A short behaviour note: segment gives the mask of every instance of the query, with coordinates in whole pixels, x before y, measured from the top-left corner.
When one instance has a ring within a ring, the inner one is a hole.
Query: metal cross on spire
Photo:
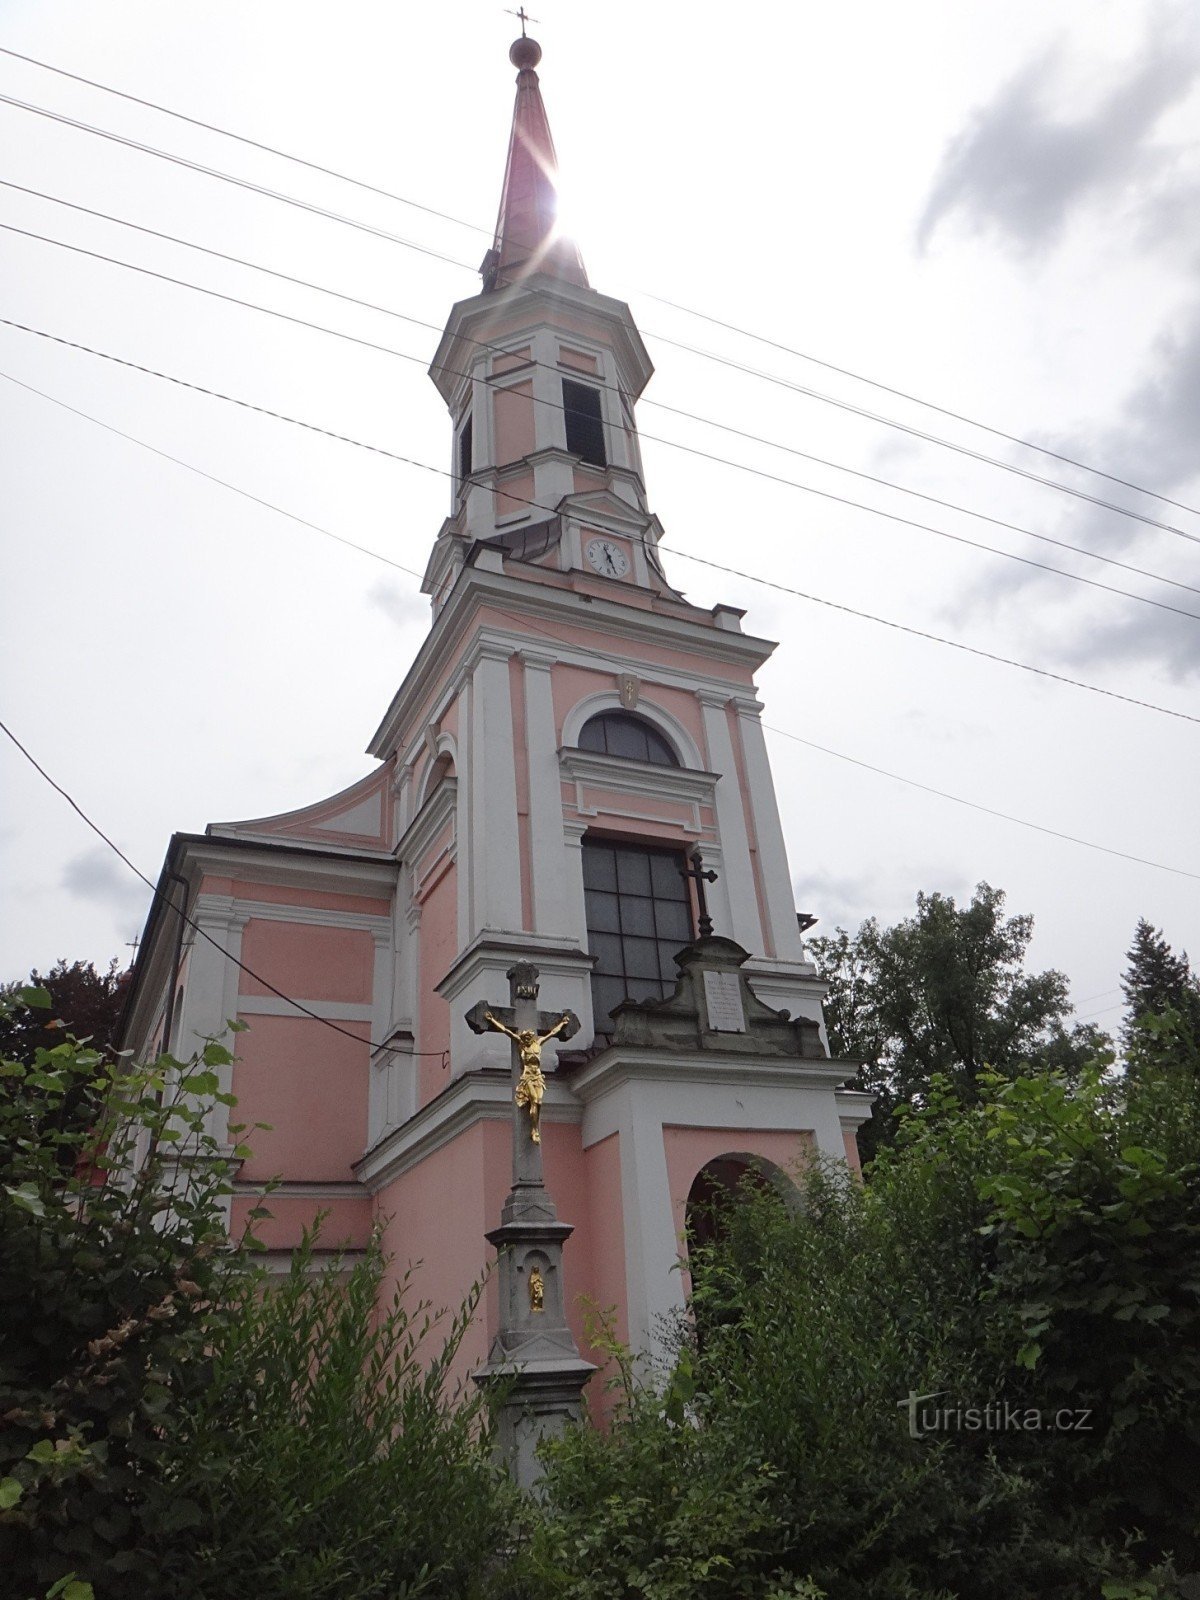
[[[522,6],[516,10],[506,8],[506,14],[514,15],[520,20],[523,38],[527,36],[526,28],[526,24],[531,21],[536,23],[540,20],[527,14]]]

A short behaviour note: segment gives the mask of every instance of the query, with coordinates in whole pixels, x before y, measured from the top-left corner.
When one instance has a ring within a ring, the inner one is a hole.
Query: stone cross
[[[551,1037],[566,1041],[579,1031],[580,1022],[572,1011],[554,1013],[538,1010],[538,969],[530,962],[519,962],[507,971],[511,1005],[503,1007],[479,1001],[466,1015],[467,1024],[475,1033],[500,1032],[510,1037],[513,1098],[513,1188],[534,1188],[543,1186],[540,1113],[546,1083],[541,1068],[541,1048]]]

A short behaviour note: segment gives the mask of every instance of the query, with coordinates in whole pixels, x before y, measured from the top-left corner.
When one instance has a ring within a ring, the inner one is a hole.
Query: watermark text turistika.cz
[[[897,1402],[897,1407],[908,1412],[908,1426],[910,1437],[917,1439],[933,1433],[984,1432],[1092,1432],[1091,1408],[1060,1408],[1050,1411],[1006,1401],[991,1401],[981,1406],[966,1406],[960,1403],[934,1405],[952,1392],[947,1390],[921,1394],[910,1390],[906,1399]]]

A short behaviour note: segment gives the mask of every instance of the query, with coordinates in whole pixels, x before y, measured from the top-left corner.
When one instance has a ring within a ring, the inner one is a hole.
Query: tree
[[[877,1096],[874,1116],[860,1138],[866,1156],[894,1136],[896,1107],[922,1101],[935,1074],[944,1076],[964,1103],[975,1099],[978,1076],[986,1067],[1012,1076],[1024,1065],[1073,1071],[1107,1047],[1107,1037],[1092,1026],[1069,1026],[1068,979],[1059,971],[1027,973],[1024,961],[1033,930],[1032,915],[1003,917],[1005,894],[981,881],[966,908],[942,893],[918,894],[916,914],[886,930],[870,917],[853,937],[840,928],[834,937],[809,941],[829,988],[825,1015],[833,1053],[865,1061],[857,1082]]]
[[[19,1060],[29,1060],[36,1046],[55,1044],[54,1029],[68,1028],[76,1038],[87,1040],[105,1052],[114,1049],[132,971],[118,971],[118,959],[114,956],[105,970],[98,970],[93,963],[80,960],[69,964],[61,957],[45,976],[33,969],[26,983],[11,983],[0,987],[0,996],[13,996],[23,987],[49,990],[55,1003],[52,1012],[17,1005],[0,1016],[0,1055]]]
[[[1200,1040],[1200,981],[1192,971],[1187,954],[1177,955],[1159,930],[1142,917],[1137,924],[1132,945],[1127,953],[1128,966],[1121,980],[1127,1010],[1122,1031],[1122,1042],[1127,1056],[1135,1053],[1139,1041],[1144,1045],[1148,1020],[1172,1013],[1177,1015],[1184,1029],[1190,1031],[1194,1039]]]
[[[838,1600],[1007,1600],[1016,1593],[1068,1600],[1163,1600],[1189,1591],[1174,1581],[1200,1566],[1200,1080],[1159,1068],[1133,1081],[1112,1077],[1099,1063],[1075,1075],[980,1076],[968,1106],[937,1081],[863,1186],[836,1169],[805,1169],[803,1207],[788,1207],[774,1191],[745,1192],[708,1245],[691,1247],[694,1316],[709,1302],[702,1342],[691,1319],[678,1327],[666,1376],[623,1371],[609,1431],[583,1424],[546,1449],[545,1511],[525,1549],[525,1598],[771,1600],[803,1595]]]

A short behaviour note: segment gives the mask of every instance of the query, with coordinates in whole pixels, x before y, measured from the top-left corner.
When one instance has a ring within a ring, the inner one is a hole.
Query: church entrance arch
[[[781,1199],[789,1209],[799,1209],[800,1191],[783,1170],[765,1158],[747,1153],[727,1153],[709,1160],[699,1170],[689,1190],[685,1211],[686,1236],[689,1256],[694,1248],[703,1248],[723,1237],[729,1208],[739,1195],[772,1194]]]

